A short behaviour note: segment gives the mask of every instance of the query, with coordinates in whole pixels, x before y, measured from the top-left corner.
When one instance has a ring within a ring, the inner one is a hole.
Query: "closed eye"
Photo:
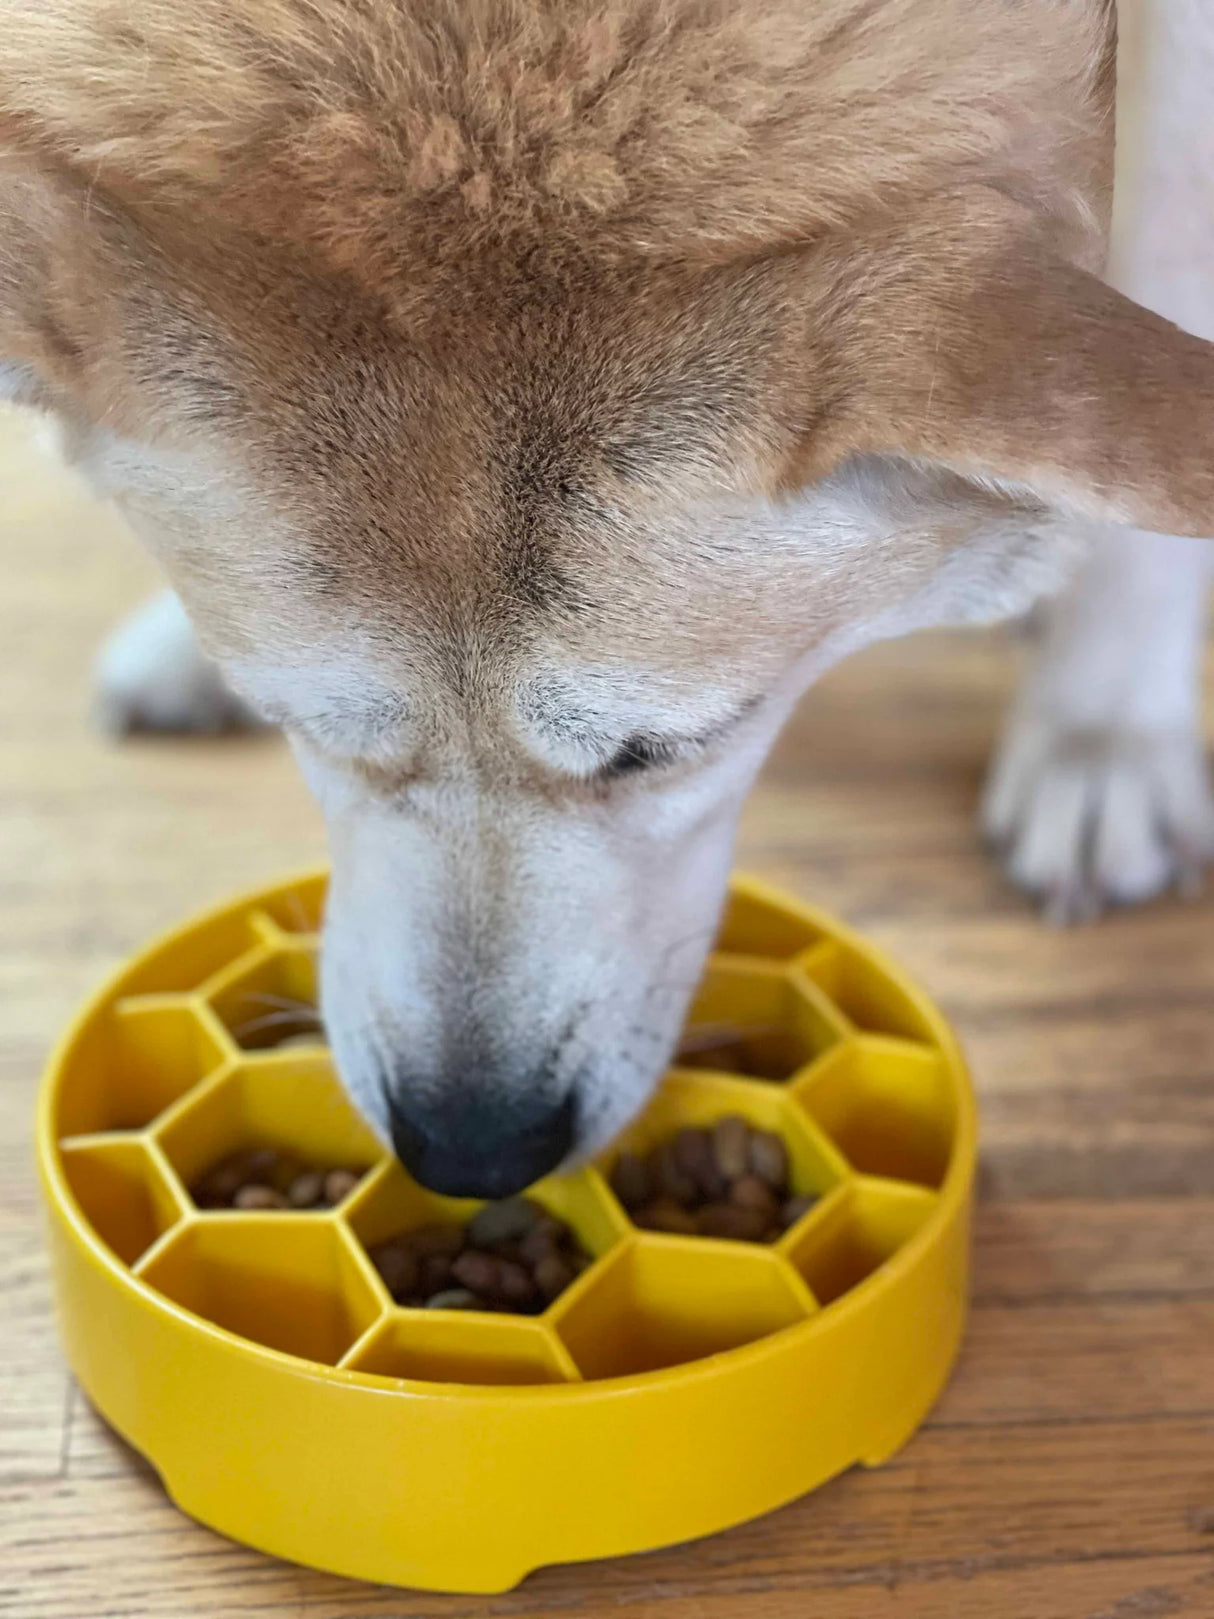
[[[598,781],[611,781],[627,776],[697,760],[722,738],[732,725],[731,721],[693,737],[664,738],[640,733],[628,737],[606,763],[594,773]]]
[[[612,779],[673,762],[698,744],[677,743],[635,734],[624,742],[598,773],[602,777]]]
[[[644,733],[635,733],[625,739],[614,754],[594,773],[599,781],[606,781],[695,759],[717,743],[759,705],[760,698],[749,698],[730,716],[697,736],[666,738]]]
[[[524,689],[520,699],[521,718],[533,737],[533,750],[557,771],[585,782],[605,784],[644,772],[654,772],[677,764],[697,762],[762,702],[761,696],[749,697],[698,732],[664,735],[656,729],[637,729],[617,741],[620,731],[605,713],[588,713],[567,700],[561,687],[537,681]]]

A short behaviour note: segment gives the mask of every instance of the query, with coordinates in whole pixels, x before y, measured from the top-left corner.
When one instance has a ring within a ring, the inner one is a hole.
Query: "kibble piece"
[[[451,1275],[462,1285],[481,1295],[496,1293],[501,1262],[491,1255],[470,1247],[460,1254],[451,1265]]]
[[[195,1202],[204,1207],[229,1205],[236,1194],[246,1182],[243,1166],[230,1160],[216,1166],[197,1183],[193,1190]]]
[[[233,1206],[239,1210],[256,1211],[288,1209],[290,1205],[286,1196],[272,1187],[257,1183],[250,1183],[241,1187],[232,1199]]]
[[[395,1243],[386,1243],[371,1251],[371,1258],[389,1293],[397,1300],[413,1293],[419,1281],[420,1267],[417,1255]]]
[[[324,1180],[324,1197],[329,1206],[335,1206],[343,1201],[357,1186],[361,1177],[351,1170],[344,1168],[336,1168],[329,1171]]]
[[[649,1156],[648,1165],[651,1178],[659,1196],[686,1207],[698,1201],[698,1189],[695,1181],[680,1165],[674,1139],[657,1145]]]
[[[545,1212],[541,1207],[525,1197],[515,1197],[487,1204],[470,1222],[467,1229],[468,1242],[474,1247],[489,1248],[504,1242],[521,1240],[528,1234]]]
[[[525,1264],[534,1267],[547,1257],[556,1252],[572,1239],[569,1228],[562,1222],[546,1214],[517,1245],[517,1258]]]
[[[671,1155],[679,1168],[693,1179],[698,1179],[703,1161],[712,1155],[711,1141],[706,1131],[695,1127],[684,1127],[676,1132],[670,1142]]]
[[[496,1292],[503,1302],[512,1309],[526,1308],[536,1300],[537,1286],[532,1274],[524,1266],[509,1259],[499,1259],[497,1263],[498,1269]]]
[[[574,1270],[560,1255],[555,1252],[544,1257],[536,1264],[534,1272],[535,1284],[545,1302],[551,1302],[567,1288],[574,1278]]]
[[[459,1225],[444,1221],[420,1227],[403,1234],[402,1238],[419,1257],[438,1256],[445,1255],[450,1257],[459,1252],[464,1245],[464,1231]]]
[[[750,1128],[745,1119],[737,1115],[728,1115],[718,1120],[713,1130],[713,1148],[719,1171],[730,1182],[750,1170]]]
[[[786,1230],[812,1209],[819,1200],[817,1195],[812,1193],[806,1193],[791,1197],[784,1204],[781,1211],[781,1217]]]
[[[473,1292],[466,1288],[451,1288],[437,1292],[426,1298],[424,1307],[432,1309],[470,1310],[484,1307]]]
[[[751,1134],[749,1148],[750,1169],[774,1191],[782,1191],[787,1185],[789,1164],[787,1148],[781,1136],[777,1132],[755,1129]]]
[[[710,1201],[719,1200],[727,1194],[727,1183],[718,1166],[711,1133],[707,1129],[688,1128],[680,1131],[674,1138],[673,1151],[679,1164],[695,1183],[700,1198]]]
[[[703,1167],[698,1182],[700,1196],[699,1201],[706,1202],[718,1201],[727,1197],[730,1183],[727,1177],[722,1174],[717,1163],[715,1152],[713,1152]]]
[[[769,1186],[755,1174],[748,1174],[739,1177],[730,1184],[729,1201],[739,1207],[754,1210],[763,1215],[766,1222],[770,1223],[777,1216],[778,1204]]]
[[[440,1253],[426,1254],[420,1258],[420,1274],[419,1289],[424,1294],[429,1294],[447,1287],[452,1277],[453,1260],[451,1255]]]
[[[672,1234],[695,1235],[698,1229],[695,1215],[670,1198],[664,1197],[655,1200],[633,1214],[634,1223],[643,1229]]]
[[[309,1170],[298,1174],[293,1178],[287,1190],[287,1198],[292,1207],[298,1209],[312,1208],[320,1202],[324,1196],[325,1186],[325,1176],[320,1170]]]
[[[650,1200],[652,1193],[649,1174],[645,1161],[637,1155],[629,1152],[620,1152],[611,1173],[610,1184],[621,1205],[630,1212],[641,1207]]]
[[[762,1212],[733,1203],[720,1202],[706,1205],[700,1209],[695,1217],[697,1233],[707,1236],[754,1242],[761,1241],[767,1228],[767,1219]]]
[[[277,1149],[270,1147],[252,1149],[240,1155],[243,1164],[246,1180],[269,1184],[273,1176],[282,1156]]]

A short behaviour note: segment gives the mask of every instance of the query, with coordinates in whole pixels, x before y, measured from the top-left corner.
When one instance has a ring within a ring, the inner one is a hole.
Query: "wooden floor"
[[[36,457],[22,428],[0,421],[0,1465],[0,1614],[9,1619],[395,1619],[578,1614],[685,1619],[1141,1619],[1214,1615],[1214,903],[1163,905],[1074,933],[1047,932],[989,868],[973,836],[972,803],[1017,653],[1006,639],[933,639],[879,651],[841,670],[804,704],[747,813],[741,851],[746,864],[843,913],[898,954],[961,1026],[981,1093],[985,1147],[972,1328],[956,1379],[926,1428],[890,1466],[849,1476],[759,1523],[683,1549],[599,1565],[547,1570],[502,1599],[442,1598],[361,1587],[268,1561],[185,1521],[164,1499],[151,1472],[105,1431],[70,1384],[56,1349],[29,1142],[34,1080],[49,1043],[85,990],[148,933],[230,889],[321,856],[319,822],[277,740],[109,748],[86,731],[87,669],[96,642],[148,577],[112,520]]]

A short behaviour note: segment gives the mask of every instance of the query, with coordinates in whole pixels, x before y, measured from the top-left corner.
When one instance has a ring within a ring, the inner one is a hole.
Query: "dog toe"
[[[1173,887],[1188,893],[1199,887],[1202,868],[1214,855],[1214,795],[1200,739],[1186,734],[1133,732],[1117,728],[1073,728],[1039,715],[1019,720],[995,766],[983,805],[983,824],[1012,880],[1037,900],[1050,920],[1063,923],[1089,919],[1110,905],[1139,904]]]

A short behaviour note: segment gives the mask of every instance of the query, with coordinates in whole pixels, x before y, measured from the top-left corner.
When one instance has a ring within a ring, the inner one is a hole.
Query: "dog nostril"
[[[514,1195],[557,1167],[570,1152],[575,1135],[575,1105],[572,1096],[542,1107],[463,1097],[456,1103],[423,1108],[412,1100],[389,1097],[390,1134],[397,1156],[416,1181],[431,1190],[446,1195],[493,1199]]]

